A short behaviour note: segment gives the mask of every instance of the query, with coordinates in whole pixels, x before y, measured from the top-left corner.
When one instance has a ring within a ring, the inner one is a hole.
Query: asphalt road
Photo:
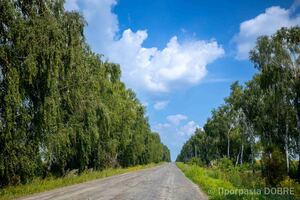
[[[168,200],[204,200],[208,199],[204,193],[200,191],[198,187],[185,177],[183,173],[173,163],[169,163],[157,167],[105,178],[71,186],[69,186],[30,196],[22,199],[25,200],[47,200],[51,199],[56,200],[94,200],[98,199],[105,200],[157,200],[161,199]]]

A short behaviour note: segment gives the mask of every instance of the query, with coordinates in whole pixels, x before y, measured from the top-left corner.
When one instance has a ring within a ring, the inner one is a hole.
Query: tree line
[[[249,57],[258,71],[251,80],[242,85],[236,82],[231,85],[231,91],[229,96],[225,98],[224,104],[213,110],[203,129],[197,129],[192,137],[186,142],[176,160],[187,162],[195,156],[208,166],[214,161],[224,157],[229,158],[236,166],[247,162],[255,171],[255,164],[260,163],[259,167],[268,184],[274,185],[287,176],[300,180],[300,66],[300,27],[293,27],[279,29],[273,36],[262,36],[258,38],[254,49],[250,51]]]
[[[170,153],[168,148],[161,143],[159,134],[152,132],[145,114],[145,109],[131,89],[127,89],[124,83],[120,80],[121,72],[119,65],[102,60],[103,56],[94,53],[87,44],[83,33],[86,23],[81,15],[77,12],[68,12],[64,10],[64,0],[31,1],[11,0],[2,0],[0,4],[0,186],[26,183],[37,176],[44,177],[50,174],[59,176],[63,176],[72,169],[77,169],[81,172],[90,168],[99,170],[110,167],[124,167],[153,162],[170,161]]]

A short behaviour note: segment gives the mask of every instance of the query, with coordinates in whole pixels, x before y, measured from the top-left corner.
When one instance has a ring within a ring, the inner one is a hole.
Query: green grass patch
[[[28,184],[15,186],[11,186],[0,189],[0,200],[4,200],[13,199],[19,197],[50,190],[61,187],[66,186],[72,185],[84,182],[107,177],[120,174],[136,171],[141,169],[150,168],[161,164],[163,163],[155,164],[140,165],[132,167],[126,168],[122,168],[108,169],[100,171],[88,171],[84,172],[79,175],[69,175],[65,177],[61,178],[49,177],[45,179],[37,178]]]
[[[207,193],[211,200],[212,199],[220,199],[221,195],[219,195],[219,188],[230,189],[235,189],[235,188],[230,182],[220,179],[218,179],[219,175],[210,173],[210,176],[207,172],[205,168],[202,168],[195,165],[189,165],[181,163],[177,163],[177,166],[182,170],[185,175],[195,183],[200,186],[202,190],[206,193]]]
[[[300,199],[298,195],[300,187],[299,183],[292,182],[287,178],[276,188],[283,187],[283,188],[292,187],[295,195],[287,195],[279,194],[275,195],[267,194],[269,188],[265,186],[265,181],[257,174],[253,174],[249,171],[245,170],[241,170],[238,168],[233,168],[229,170],[223,170],[216,168],[209,168],[201,167],[196,165],[192,165],[181,163],[177,163],[177,166],[182,170],[185,175],[195,183],[200,186],[203,191],[209,196],[209,199],[216,200],[258,200],[287,200]]]

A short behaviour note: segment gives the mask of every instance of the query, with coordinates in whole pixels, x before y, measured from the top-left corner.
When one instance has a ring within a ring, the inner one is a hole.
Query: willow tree
[[[63,9],[64,1],[60,0],[31,1],[11,0],[2,0],[0,6],[0,170],[0,186],[29,182],[34,176],[46,176],[50,173],[63,177],[69,170],[77,169],[80,173],[88,168],[99,169],[118,166],[127,166],[169,160],[169,154],[166,147],[162,144],[158,135],[151,133],[148,120],[145,116],[145,110],[136,97],[135,93],[121,81],[121,67],[117,64],[102,61],[102,56],[92,52],[85,40],[84,34],[85,20],[78,12],[68,12]]]

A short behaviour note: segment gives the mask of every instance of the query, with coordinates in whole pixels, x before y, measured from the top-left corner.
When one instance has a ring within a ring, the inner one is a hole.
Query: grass
[[[300,199],[298,195],[300,186],[298,183],[293,182],[289,179],[285,179],[280,186],[283,187],[293,187],[295,195],[285,195],[281,194],[273,195],[266,195],[265,193],[269,188],[265,189],[266,187],[263,179],[258,174],[254,175],[250,172],[237,169],[231,169],[226,171],[215,168],[209,168],[201,167],[196,165],[192,165],[181,163],[177,163],[177,166],[182,170],[185,175],[195,183],[201,187],[203,191],[207,193],[210,199],[215,200],[237,200],[241,199],[250,200],[285,200]],[[225,193],[232,191],[232,194]]]
[[[61,178],[57,178],[51,177],[45,179],[37,178],[28,184],[15,186],[11,186],[0,189],[0,200],[5,200],[14,199],[20,197],[50,190],[57,188],[76,184],[97,179],[99,179],[115,175],[122,174],[139,170],[156,166],[162,164],[161,163],[157,164],[152,164],[133,166],[135,167],[124,168],[108,169],[101,171],[88,171],[84,172],[79,175],[72,175]]]

